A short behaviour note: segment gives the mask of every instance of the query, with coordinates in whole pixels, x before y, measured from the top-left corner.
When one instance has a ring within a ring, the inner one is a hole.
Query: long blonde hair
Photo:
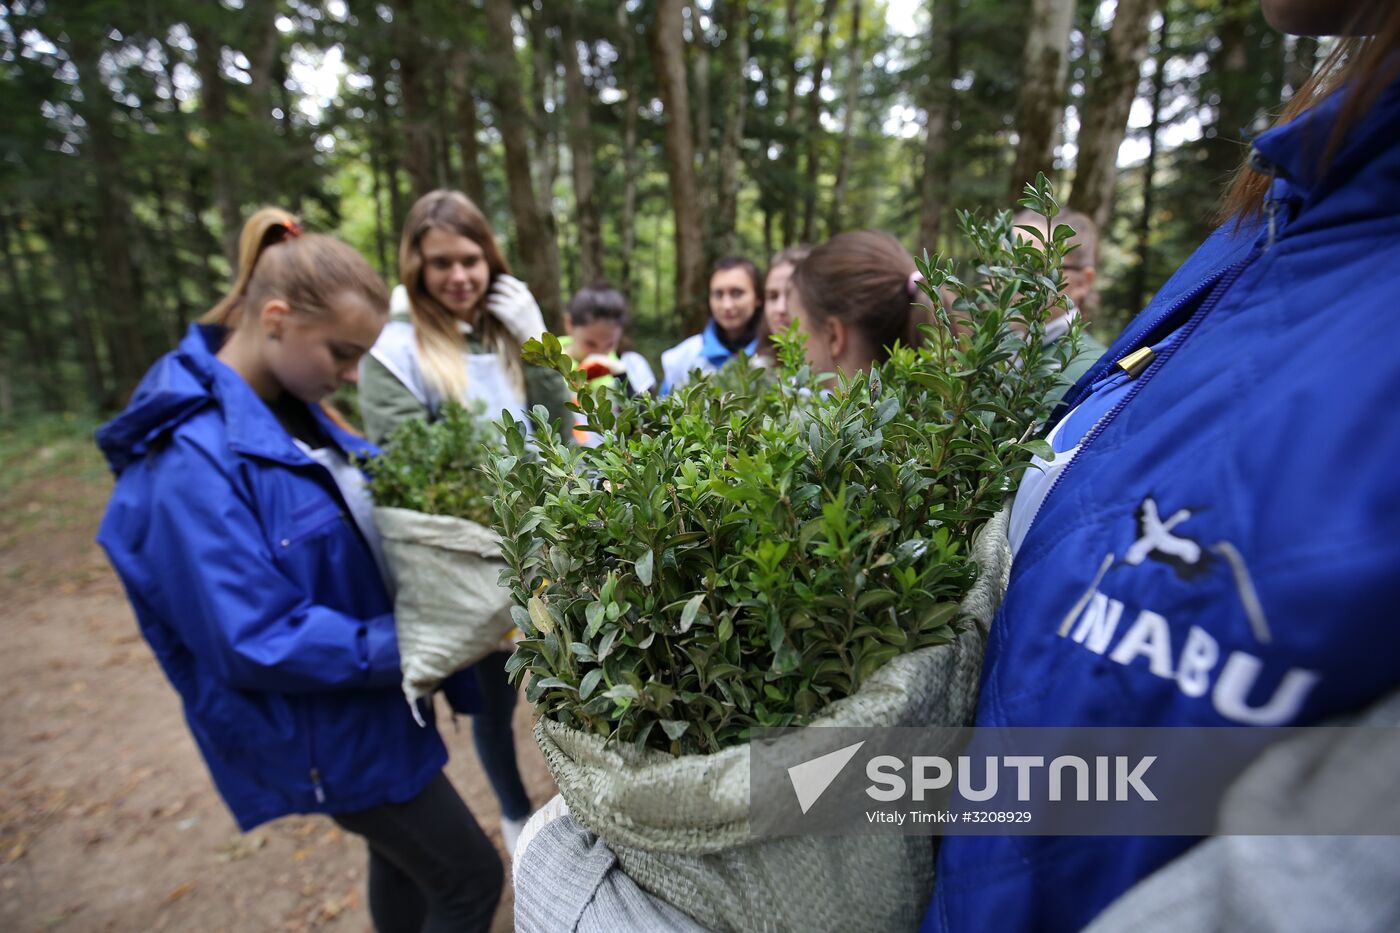
[[[509,274],[509,268],[483,212],[461,192],[437,189],[421,197],[408,212],[400,244],[400,278],[407,291],[422,371],[427,384],[444,399],[462,399],[467,389],[467,373],[461,356],[467,345],[457,326],[457,318],[425,290],[421,241],[430,230],[437,229],[468,238],[481,247],[489,270],[488,291],[498,275]],[[523,394],[525,386],[520,344],[492,314],[479,312],[474,323],[475,333],[490,350],[500,358],[515,388]]]
[[[1330,137],[1318,163],[1318,175],[1326,171],[1339,151],[1353,125],[1369,111],[1380,94],[1400,72],[1400,57],[1393,54],[1400,43],[1400,4],[1392,0],[1388,10],[1380,0],[1358,5],[1351,34],[1339,42],[1292,98],[1273,124],[1279,126],[1292,121],[1335,92],[1346,95]],[[1252,170],[1247,160],[1236,171],[1216,216],[1218,224],[1234,218],[1239,221],[1260,214],[1270,183],[1269,176]]]
[[[262,207],[247,220],[239,238],[239,262],[231,290],[200,319],[200,323],[221,325],[232,330],[241,325],[249,312],[255,312],[271,299],[284,299],[295,313],[317,316],[328,313],[333,299],[351,293],[382,314],[388,314],[388,293],[384,282],[356,250],[336,238],[319,234],[303,234],[293,214],[275,207]]]

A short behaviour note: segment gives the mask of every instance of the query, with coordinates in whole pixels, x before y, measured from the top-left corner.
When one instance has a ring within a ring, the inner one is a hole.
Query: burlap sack
[[[624,870],[644,889],[681,909],[705,927],[716,930],[916,930],[932,893],[935,845],[928,837],[802,837],[752,841],[748,825],[750,748],[745,744],[715,754],[674,757],[653,748],[638,752],[541,717],[534,731],[552,774],[575,819],[609,843]],[[1005,509],[984,527],[975,546],[980,578],[962,606],[978,621],[952,643],[897,657],[871,676],[856,694],[832,704],[811,724],[830,726],[970,725],[975,712],[985,633],[1008,582],[1010,563]]]
[[[387,562],[396,584],[395,616],[405,695],[412,702],[431,693],[447,676],[472,664],[494,650],[511,627],[509,591],[498,583],[503,564],[497,533],[471,521],[402,509],[376,507],[374,512]]]

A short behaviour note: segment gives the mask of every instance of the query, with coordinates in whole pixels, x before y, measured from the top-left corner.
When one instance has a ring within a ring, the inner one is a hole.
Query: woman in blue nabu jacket
[[[1012,510],[1013,565],[1008,593],[991,630],[977,718],[978,726],[1214,727],[1311,725],[1392,707],[1400,678],[1394,620],[1400,600],[1400,436],[1394,413],[1400,393],[1400,352],[1394,338],[1400,274],[1400,5],[1386,0],[1264,0],[1272,24],[1291,32],[1372,36],[1341,43],[1275,128],[1260,135],[1224,206],[1227,219],[1068,395],[1049,438],[1057,454],[1044,473],[1028,472]],[[943,839],[925,931],[1044,931],[1097,930],[1395,929],[1400,920],[1394,881],[1400,839],[1114,837],[964,836]],[[1395,812],[1392,792],[1378,803]]]
[[[327,236],[302,235],[291,215],[268,207],[250,218],[241,238],[239,277],[230,295],[148,372],[126,410],[97,434],[117,481],[98,538],[123,581],[144,635],[183,702],[186,718],[218,789],[243,830],[290,813],[325,813],[369,843],[370,912],[378,929],[487,930],[502,890],[502,867],[493,847],[442,772],[448,755],[435,729],[416,726],[402,692],[392,606],[362,476],[348,457],[374,449],[327,417],[318,403],[345,381],[354,381],[360,358],[374,344],[387,317],[386,287],[353,249]]]

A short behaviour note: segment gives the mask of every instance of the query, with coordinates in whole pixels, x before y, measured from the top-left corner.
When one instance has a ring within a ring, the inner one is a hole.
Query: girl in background
[[[757,333],[763,318],[762,277],[757,267],[751,260],[741,257],[728,257],[716,262],[710,278],[708,299],[711,318],[701,333],[692,336],[662,353],[663,383],[661,391],[663,395],[688,382],[693,371],[716,372],[741,352],[752,358],[758,349]]]
[[[622,350],[630,321],[630,312],[625,295],[604,281],[579,290],[571,300],[566,311],[565,322],[566,337],[560,340],[576,363],[584,365],[591,361],[607,371],[598,374],[627,379],[628,394],[639,394],[651,391],[657,383],[650,365],[642,355],[632,350]]]
[[[521,345],[545,331],[541,312],[525,284],[511,275],[486,217],[464,194],[440,189],[418,199],[407,216],[400,246],[400,284],[393,293],[393,316],[363,362],[359,395],[363,420],[370,439],[378,444],[405,421],[415,418],[433,420],[446,399],[484,406],[484,417],[494,420],[504,410],[520,421],[535,404],[544,404],[556,425],[573,425],[565,383],[558,373],[523,365]],[[509,651],[493,652],[475,666],[482,709],[475,715],[472,732],[478,754],[500,804],[503,842],[509,852],[532,809],[517,766],[512,717],[518,696],[503,670]],[[460,678],[444,684],[444,692],[456,709],[467,710],[453,690],[464,685]]]
[[[621,292],[604,282],[580,289],[570,301],[565,317],[566,335],[560,343],[593,383],[610,387],[620,380],[628,396],[650,392],[656,387],[655,377],[649,363],[639,353],[629,350],[617,353],[625,338],[629,315],[628,303]],[[573,440],[580,446],[594,446],[598,437],[582,427],[583,414],[574,414]]]
[[[848,374],[869,370],[874,364],[886,360],[894,343],[916,347],[924,341],[919,326],[932,320],[925,295],[919,287],[914,259],[892,235],[879,231],[871,230],[839,234],[811,251],[788,280],[786,312],[797,320],[800,330],[807,338],[805,348],[813,373]]]
[[[378,931],[487,930],[500,896],[504,872],[493,847],[442,771],[448,756],[435,727],[418,727],[402,697],[394,618],[363,478],[349,459],[375,450],[328,418],[319,404],[345,382],[355,383],[360,359],[381,334],[388,297],[383,283],[354,250],[329,236],[303,235],[292,215],[269,207],[254,214],[242,232],[237,281],[229,294],[147,373],[127,409],[98,432],[98,441],[117,479],[98,537],[126,588],[143,634],[182,700],[187,721],[218,789],[243,831],[291,813],[324,813],[369,843],[369,909]]]
[[[756,355],[768,365],[776,361],[776,347],[772,337],[786,330],[793,318],[787,303],[787,288],[789,280],[796,267],[811,253],[811,248],[803,245],[783,249],[773,257],[765,280],[763,305],[764,319],[760,329]]]

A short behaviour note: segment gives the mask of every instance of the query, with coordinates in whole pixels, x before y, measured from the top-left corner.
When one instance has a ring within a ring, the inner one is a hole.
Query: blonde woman
[[[537,403],[547,407],[555,424],[572,424],[566,385],[557,373],[522,364],[521,344],[545,332],[541,311],[525,284],[511,275],[488,222],[478,207],[460,192],[441,190],[424,195],[409,211],[400,245],[400,285],[394,290],[391,319],[362,365],[359,398],[368,438],[379,444],[398,426],[412,418],[435,419],[446,400],[484,404],[484,416],[495,420],[504,409],[519,421]],[[464,685],[461,676],[449,681],[444,691],[458,710],[476,712],[473,733],[478,753],[501,805],[503,842],[510,852],[531,809],[517,766],[511,720],[518,693],[508,682],[503,668],[509,653],[495,651],[475,667],[482,709],[470,710],[453,692]]]

